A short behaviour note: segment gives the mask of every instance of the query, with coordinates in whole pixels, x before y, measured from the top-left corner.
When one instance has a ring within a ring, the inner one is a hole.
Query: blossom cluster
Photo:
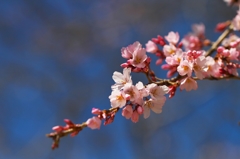
[[[160,58],[162,62],[164,59],[166,63],[162,65],[162,69],[168,70],[167,76],[168,78],[172,77],[176,73],[180,74],[179,75],[185,77],[180,80],[180,89],[185,89],[188,91],[197,89],[197,82],[191,77],[194,75],[199,79],[201,79],[212,76],[215,77],[221,76],[219,72],[220,66],[217,61],[216,61],[210,56],[206,56],[206,52],[200,49],[204,46],[204,32],[205,28],[203,24],[195,25],[193,26],[194,33],[189,34],[184,37],[180,43],[179,40],[179,34],[172,31],[166,36],[165,35],[165,39],[158,35],[158,40],[152,38],[152,41],[148,41],[146,45],[147,50],[151,53],[158,54],[160,53],[161,55],[158,60],[158,62]],[[159,50],[157,44],[161,44],[163,50]],[[157,62],[156,64],[162,64]],[[163,42],[158,41],[164,41],[164,46]],[[151,49],[154,47],[156,49]]]
[[[205,35],[205,26],[202,24],[194,24],[192,27],[192,32],[186,35],[181,40],[178,32],[171,31],[165,36],[158,35],[156,38],[153,38],[146,43],[145,48],[137,41],[130,45],[121,49],[121,55],[127,61],[122,64],[123,72],[114,72],[112,77],[115,83],[111,88],[112,91],[109,97],[111,108],[107,110],[101,110],[97,108],[91,109],[94,116],[82,124],[74,124],[70,120],[65,119],[66,126],[57,126],[53,127],[54,132],[46,136],[53,138],[54,142],[52,148],[58,147],[59,138],[69,134],[73,136],[77,135],[83,128],[88,127],[92,129],[99,129],[103,120],[105,125],[112,123],[116,114],[120,109],[124,118],[129,119],[134,123],[138,122],[141,115],[146,119],[150,116],[150,111],[157,113],[161,113],[164,105],[167,99],[165,95],[168,94],[171,99],[175,94],[177,89],[189,91],[198,89],[197,80],[205,79],[216,80],[227,79],[231,78],[240,80],[238,70],[240,66],[239,62],[240,58],[240,38],[234,33],[240,30],[240,9],[232,20],[217,24],[215,30],[222,33],[215,42],[211,42]],[[167,79],[157,77],[150,66],[152,60],[148,54],[154,54],[157,58],[155,64],[161,66],[160,68],[167,71]],[[140,81],[134,85],[131,75],[132,72],[145,74],[148,80],[147,85]],[[240,5],[240,0],[223,0],[229,5]]]
[[[209,56],[206,51],[202,50],[203,46],[208,45],[209,40],[205,38],[204,32],[205,28],[203,24],[194,24],[193,29],[194,33],[186,36],[179,42],[179,33],[169,32],[165,39],[168,43],[168,45],[160,35],[158,38],[154,38],[146,44],[146,48],[150,53],[154,53],[159,58],[156,63],[158,66],[164,59],[166,63],[162,65],[162,69],[168,70],[167,76],[168,78],[172,77],[176,72],[178,75],[183,77],[180,81],[180,89],[185,89],[188,91],[197,89],[197,84],[195,79],[213,78],[220,78],[226,76],[238,76],[237,68],[239,68],[237,63],[233,66],[231,61],[239,61],[239,50],[240,38],[233,34],[232,34],[222,42],[222,45],[217,48],[217,53],[215,57]],[[161,45],[163,50],[159,50],[157,44]]]
[[[166,98],[164,95],[169,92],[168,91],[168,87],[164,85],[162,86],[158,86],[157,84],[153,83],[144,86],[142,82],[139,82],[135,85],[133,85],[130,74],[131,70],[132,69],[126,68],[124,68],[123,73],[115,72],[114,71],[113,78],[116,84],[112,86],[112,94],[109,96],[111,104],[112,107],[116,107],[123,108],[122,113],[122,114],[125,118],[130,119],[130,117],[133,122],[138,122],[139,115],[143,114],[144,118],[148,118],[150,114],[150,109],[156,113],[161,113],[162,111],[162,107],[165,102]]]

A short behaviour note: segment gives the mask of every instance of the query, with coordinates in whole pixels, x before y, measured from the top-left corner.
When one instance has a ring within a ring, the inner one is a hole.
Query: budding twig
[[[61,138],[67,136],[67,135],[71,135],[72,137],[76,136],[79,132],[88,126],[88,121],[84,122],[81,124],[75,124],[71,121],[69,119],[65,119],[64,121],[66,124],[67,125],[63,127],[61,126],[57,126],[53,127],[54,132],[45,135],[48,137],[53,139],[52,148],[53,149],[54,149],[59,147],[59,143]],[[105,121],[104,125],[106,125],[112,123],[115,115],[118,111],[119,109],[118,107],[116,108],[111,108],[107,110],[106,109],[101,111],[100,109],[98,113],[99,114],[96,114],[99,119],[102,120],[104,119]]]

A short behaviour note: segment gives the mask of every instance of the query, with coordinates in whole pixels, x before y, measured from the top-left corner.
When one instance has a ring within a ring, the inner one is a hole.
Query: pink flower
[[[149,94],[145,88],[145,87],[142,82],[139,81],[136,85],[136,87],[138,90],[140,94],[140,96],[141,98],[146,97],[149,95]]]
[[[205,66],[203,69],[209,77],[210,76],[218,77],[220,76],[220,72],[219,71],[221,67],[220,66],[211,56],[207,56],[209,57],[206,57],[206,61]]]
[[[200,41],[199,37],[193,34],[190,34],[186,36],[182,39],[182,43],[186,51],[191,50],[201,50],[202,46],[202,42]]]
[[[126,102],[126,99],[124,97],[122,92],[118,90],[113,90],[110,96],[109,97],[111,104],[111,105],[114,109],[116,107],[123,108],[121,107],[125,106]]]
[[[197,83],[195,80],[190,77],[187,77],[183,79],[180,81],[180,88],[181,90],[185,89],[187,91],[191,91],[192,89],[196,90],[198,88]]]
[[[237,48],[230,48],[228,58],[231,60],[237,60],[238,62],[239,53],[240,52],[235,49]]]
[[[178,73],[182,76],[186,75],[187,74],[189,76],[191,76],[193,67],[193,64],[186,60],[183,60],[177,68]]]
[[[147,59],[146,50],[143,48],[139,48],[133,52],[133,58],[129,60],[128,61],[135,67],[139,68],[143,68],[145,67],[145,63],[144,63]]]
[[[155,64],[158,65],[162,64],[162,60],[163,61],[160,57],[158,60],[156,60]]]
[[[97,117],[95,116],[91,118],[86,121],[87,126],[92,129],[100,129],[101,124],[101,120]]]
[[[199,79],[203,79],[206,75],[206,71],[205,73],[204,69],[206,62],[205,56],[199,56],[195,61],[193,69],[195,73],[195,74]]]
[[[169,45],[164,45],[163,48],[164,55],[167,57],[175,54],[177,50],[177,49],[174,45],[170,43]]]
[[[156,53],[158,49],[157,45],[153,42],[152,41],[148,41],[148,43],[146,45],[146,51],[152,53]]]
[[[143,111],[144,117],[145,119],[149,117],[150,115],[150,109],[154,112],[159,114],[160,113],[162,112],[162,108],[166,100],[166,97],[164,96],[160,97],[162,98],[155,99],[151,99],[145,102],[144,107],[144,113]]]
[[[127,106],[123,108],[122,113],[122,117],[123,115],[126,119],[130,119],[132,117],[133,111],[132,106],[131,105],[127,105]]]
[[[133,52],[137,50],[142,47],[140,43],[138,41],[126,47],[124,47],[121,49],[122,57],[128,59],[132,58],[132,56]]]
[[[168,91],[168,87],[164,85],[162,86],[158,86],[157,84],[153,83],[148,85],[147,84],[147,89],[150,95],[153,99],[161,99]]]
[[[176,45],[177,44],[179,40],[179,36],[178,32],[174,33],[172,30],[171,32],[168,32],[170,33],[166,36],[165,37],[166,40],[170,43]]]
[[[119,90],[123,88],[125,84],[129,83],[132,84],[131,75],[130,77],[131,69],[132,68],[124,68],[123,70],[123,74],[119,72],[116,71],[114,72],[112,77],[115,82],[115,84],[111,86],[112,90],[117,89]]]
[[[137,88],[131,84],[129,84],[129,83],[125,85],[123,91],[125,95],[127,95],[128,98],[127,99],[133,102],[135,102],[135,100],[139,98],[140,94]]]
[[[177,51],[175,55],[166,57],[166,60],[165,60],[167,64],[171,65],[172,66],[177,65],[181,64],[180,63],[183,59],[183,53],[181,49]]]

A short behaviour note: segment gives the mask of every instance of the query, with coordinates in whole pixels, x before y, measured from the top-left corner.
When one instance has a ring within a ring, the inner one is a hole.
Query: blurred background
[[[124,118],[118,113],[113,124],[106,126],[102,126],[100,130],[84,129],[76,138],[66,137],[61,140],[60,147],[52,152],[51,147],[52,140],[44,136],[56,125],[64,125],[63,119],[67,118],[76,123],[81,123],[91,117],[91,107],[106,109],[110,107],[110,103],[108,97],[111,93],[112,75],[114,71],[122,72],[121,63],[126,62],[121,56],[120,49],[138,40],[144,45],[150,39],[159,34],[165,36],[170,31],[178,31],[182,37],[190,31],[192,23],[205,23],[207,38],[214,40],[220,35],[214,32],[215,25],[220,22],[231,19],[235,16],[237,8],[229,7],[221,0],[120,0],[54,0],[50,1],[46,0],[37,1],[31,0],[2,0],[0,4],[0,159],[104,159],[108,158],[121,159],[144,159],[148,158],[155,159],[196,159],[211,158],[224,159],[229,158],[234,159],[240,157],[240,128],[237,124],[240,120],[240,81],[198,81],[199,90],[189,92],[179,90],[174,98],[167,100],[160,115],[152,113],[146,121],[141,117],[139,122],[135,124]],[[141,81],[146,81],[145,76],[141,74],[132,74],[134,83]],[[166,78],[166,72],[161,70],[159,66],[152,66],[159,77]]]

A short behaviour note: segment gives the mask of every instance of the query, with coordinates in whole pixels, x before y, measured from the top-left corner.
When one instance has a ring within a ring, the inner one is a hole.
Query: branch
[[[210,49],[207,51],[205,56],[208,56],[212,54],[217,48],[221,43],[233,30],[233,26],[231,25],[229,25],[229,26],[219,37],[212,45]]]
[[[119,108],[111,108],[107,110],[101,110],[94,108],[93,107],[92,113],[98,116],[96,117],[95,115],[94,117],[89,119],[81,124],[75,124],[71,121],[68,119],[64,119],[64,121],[66,124],[64,127],[60,126],[56,126],[52,128],[55,132],[53,132],[45,135],[48,137],[53,139],[52,148],[53,149],[57,148],[59,147],[59,143],[61,138],[66,136],[69,135],[73,137],[77,135],[80,131],[87,127],[89,127],[92,129],[100,128],[101,121],[100,124],[95,121],[96,119],[100,121],[103,120],[105,120],[104,125],[106,125],[112,123],[114,119],[116,113],[118,112]]]

